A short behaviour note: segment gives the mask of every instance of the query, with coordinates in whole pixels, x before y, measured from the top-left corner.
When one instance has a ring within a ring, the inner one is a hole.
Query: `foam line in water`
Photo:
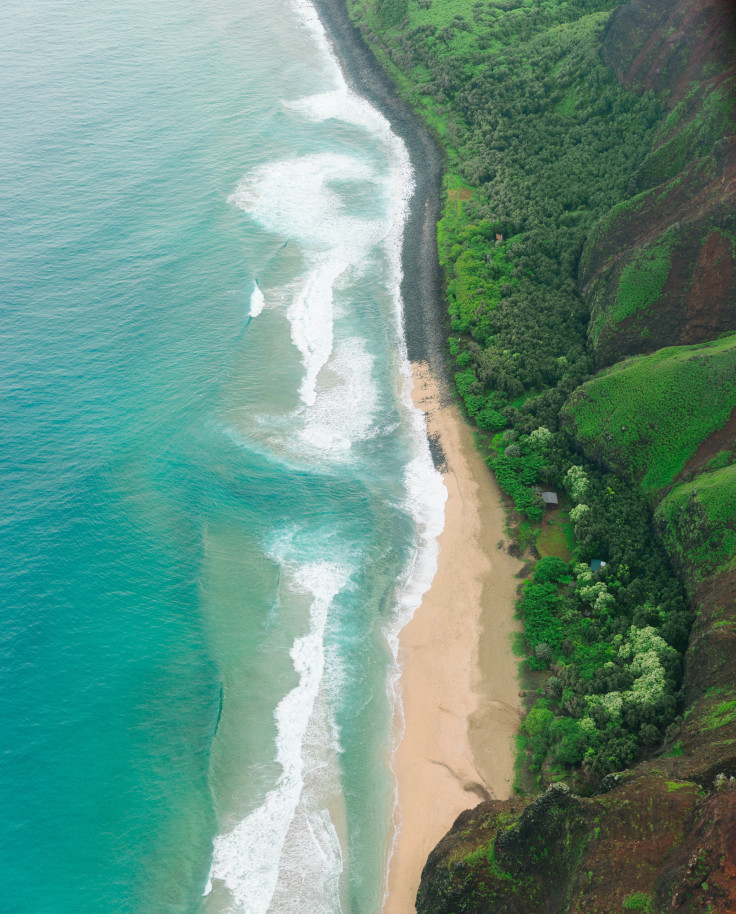
[[[291,578],[291,590],[311,596],[309,633],[296,639],[290,653],[299,682],[280,702],[275,711],[277,760],[283,771],[273,789],[268,792],[262,804],[229,832],[215,838],[209,885],[218,880],[224,883],[239,914],[267,914],[277,885],[284,844],[302,795],[305,763],[303,752],[306,733],[321,686],[325,662],[324,636],[329,607],[349,578],[346,569],[326,561],[297,567]]]
[[[302,411],[303,427],[300,436],[300,443],[332,457],[344,457],[356,441],[368,439],[375,434],[374,420],[377,408],[377,390],[373,377],[374,358],[367,350],[363,341],[356,337],[339,342],[326,365],[325,379],[312,406]]]
[[[403,730],[398,661],[399,633],[417,609],[436,572],[439,549],[437,539],[444,526],[444,506],[448,492],[432,461],[423,413],[411,403],[412,377],[404,334],[403,307],[400,291],[402,277],[401,252],[409,202],[415,185],[407,148],[380,112],[349,89],[316,11],[309,0],[292,0],[306,28],[310,30],[329,67],[334,89],[291,104],[292,109],[315,121],[339,119],[371,132],[389,152],[389,174],[381,175],[380,190],[390,201],[389,215],[377,222],[347,218],[341,211],[335,180],[372,181],[378,187],[377,175],[361,172],[357,161],[335,156],[308,156],[259,171],[242,182],[231,199],[258,220],[266,229],[297,240],[311,252],[310,273],[291,307],[292,335],[306,366],[301,398],[314,407],[317,401],[317,376],[329,360],[332,347],[333,289],[340,276],[336,264],[342,264],[342,272],[359,265],[372,245],[383,244],[389,259],[387,283],[393,297],[396,340],[399,352],[398,391],[410,426],[414,455],[405,473],[405,510],[414,518],[416,545],[397,585],[395,611],[385,634],[395,662],[387,684],[396,715],[395,745]],[[394,791],[394,843],[400,824]],[[327,340],[317,341],[321,331]]]
[[[287,311],[287,316],[291,325],[291,339],[301,354],[305,372],[300,388],[300,397],[306,406],[313,406],[316,400],[316,389],[317,377],[331,355],[333,346],[333,318],[334,308],[333,293],[335,282],[349,265],[341,258],[327,255],[307,277],[302,287],[295,296]]]
[[[320,371],[330,357],[333,345],[334,291],[336,282],[347,270],[361,265],[371,247],[380,242],[387,228],[380,220],[363,219],[345,214],[340,194],[334,188],[339,185],[356,188],[367,187],[367,192],[376,194],[377,180],[372,168],[367,164],[341,154],[321,153],[268,164],[246,175],[229,199],[232,203],[245,211],[268,230],[300,243],[309,266],[287,311],[292,340],[300,353],[306,371],[299,392],[304,405],[313,405],[316,398],[315,385]]]
[[[340,779],[333,734],[334,724],[323,689],[317,699],[314,712],[306,734],[303,748],[304,764],[304,787],[284,843],[278,879],[268,914],[340,914],[340,880],[343,870],[342,847],[328,807],[340,794]],[[324,678],[329,679],[330,671],[326,668]]]
[[[257,317],[263,310],[265,303],[264,295],[256,278],[250,300],[250,305],[249,316],[253,318]]]
[[[266,164],[257,168],[245,175],[229,198],[229,202],[246,212],[264,228],[287,239],[299,242],[313,253],[336,248],[345,252],[352,261],[363,254],[367,248],[381,240],[385,230],[380,221],[353,217],[345,213],[339,190],[339,185],[352,185],[370,193],[381,192],[380,180],[370,164],[344,154],[324,152],[305,155]]]

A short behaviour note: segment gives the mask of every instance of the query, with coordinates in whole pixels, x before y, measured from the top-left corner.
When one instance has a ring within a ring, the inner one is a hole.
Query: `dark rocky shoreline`
[[[443,278],[438,260],[436,242],[436,224],[439,218],[443,168],[443,154],[432,136],[409,105],[399,97],[394,83],[376,60],[357,27],[349,19],[345,0],[312,0],[336,53],[350,87],[376,107],[389,121],[394,131],[406,144],[413,169],[416,188],[411,200],[402,247],[404,321],[409,361],[426,361],[444,387],[448,381],[445,360],[446,340]]]

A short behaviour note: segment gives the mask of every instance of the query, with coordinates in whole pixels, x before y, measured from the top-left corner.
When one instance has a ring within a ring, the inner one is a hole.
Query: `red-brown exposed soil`
[[[732,451],[736,442],[736,411],[735,409],[722,427],[700,443],[696,452],[690,459],[674,482],[675,485],[691,479],[696,475],[706,469],[708,462],[718,454],[724,451]]]
[[[668,909],[679,914],[689,914],[694,911],[736,912],[736,789],[730,785],[724,785],[720,790],[706,800],[700,808],[695,826],[671,862],[672,874],[662,887],[670,903]]]
[[[618,211],[602,236],[586,249],[581,264],[580,285],[590,301],[597,362],[601,368],[629,355],[652,351],[667,345],[703,342],[736,327],[736,271],[734,241],[736,230],[736,139],[733,135],[736,118],[736,4],[731,0],[631,0],[614,11],[605,30],[602,55],[624,84],[640,91],[655,90],[670,110],[683,101],[671,125],[658,135],[659,151],[644,163],[632,181],[632,193],[650,190],[647,196]],[[635,260],[645,246],[658,243],[673,228],[677,235],[670,273],[657,302],[617,323],[607,318],[617,302],[619,282],[624,267]],[[712,121],[704,117],[706,103],[709,111],[721,112]],[[678,175],[683,160],[689,163]]]
[[[733,299],[734,289],[734,266],[731,240],[720,231],[714,230],[709,233],[693,272],[691,285],[687,301],[687,310],[685,336],[687,343],[715,337],[722,322],[722,312],[728,308]],[[731,195],[726,191],[725,196]]]
[[[694,83],[712,80],[717,84],[733,72],[736,65],[734,42],[736,35],[736,5],[729,0],[633,0],[616,10],[611,19],[604,44],[604,57],[625,85],[637,86],[667,94],[669,108],[674,107],[688,92]]]
[[[736,329],[736,252],[731,235],[736,228],[736,136],[720,141],[710,159],[692,165],[683,173],[649,194],[640,206],[619,213],[598,243],[587,254],[580,276],[583,291],[592,302],[592,326],[596,326],[598,314],[604,315],[615,306],[621,274],[626,265],[634,260],[645,246],[658,243],[667,231],[676,227],[677,239],[671,252],[671,268],[662,292],[655,303],[615,324],[605,320],[596,343],[596,359],[601,368],[629,355],[653,351],[668,345],[682,345],[708,341],[727,331]]]

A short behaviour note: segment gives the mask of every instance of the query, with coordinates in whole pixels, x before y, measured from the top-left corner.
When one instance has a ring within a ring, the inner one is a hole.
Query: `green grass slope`
[[[656,511],[655,519],[667,549],[685,571],[690,581],[696,585],[706,577],[732,570],[736,556],[736,464],[716,471],[699,475],[694,481],[678,486],[661,502]]]
[[[698,346],[670,347],[648,356],[634,357],[606,370],[577,390],[565,406],[562,416],[585,453],[622,475],[637,481],[645,493],[654,494],[672,484],[703,440],[723,426],[736,406],[736,334]]]

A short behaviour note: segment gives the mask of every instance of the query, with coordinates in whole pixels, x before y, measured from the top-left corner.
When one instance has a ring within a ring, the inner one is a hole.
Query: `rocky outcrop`
[[[637,910],[657,914],[699,911],[725,912],[736,911],[736,698],[732,674],[736,657],[736,615],[731,584],[724,593],[717,584],[710,594],[704,592],[688,655],[685,690],[686,708],[684,724],[659,755],[622,774],[607,777],[598,796],[576,797],[563,785],[554,785],[534,800],[489,801],[462,814],[426,862],[417,899],[417,914],[586,914]]]
[[[653,910],[654,898],[666,895],[686,868],[689,858],[681,861],[683,844],[699,819],[698,814],[706,798],[700,786],[692,781],[670,780],[658,773],[647,772],[630,776],[607,793],[593,798],[578,798],[557,784],[522,809],[519,801],[491,801],[461,815],[446,838],[433,851],[424,870],[417,901],[417,914],[501,914],[550,914]],[[670,879],[664,887],[662,873]]]

